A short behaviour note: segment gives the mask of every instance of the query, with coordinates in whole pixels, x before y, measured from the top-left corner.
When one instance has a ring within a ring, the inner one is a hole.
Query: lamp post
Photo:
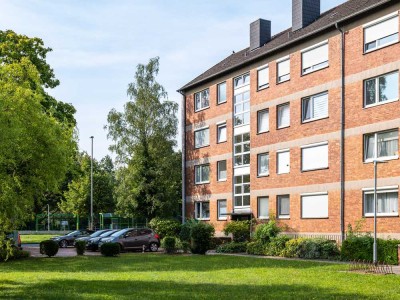
[[[374,233],[373,252],[373,263],[376,265],[378,261],[377,256],[377,167],[378,163],[386,163],[386,161],[378,160],[376,159],[372,162],[374,162]]]
[[[91,188],[90,205],[90,229],[93,230],[93,193],[93,142],[94,136],[92,136],[90,137],[91,141],[91,178]]]

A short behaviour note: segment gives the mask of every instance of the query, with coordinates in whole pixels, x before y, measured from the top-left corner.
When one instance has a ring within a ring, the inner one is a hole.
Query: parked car
[[[111,230],[109,229],[105,229],[103,230],[98,230],[91,234],[87,236],[80,237],[75,239],[75,241],[83,241],[87,242],[89,239],[97,237],[106,232],[108,232]]]
[[[20,235],[18,231],[13,231],[9,233],[6,233],[6,240],[11,240],[11,245],[16,248],[22,250],[21,244],[21,240]]]
[[[99,246],[99,243],[102,238],[105,238],[110,236],[114,233],[118,231],[120,231],[120,229],[115,229],[117,230],[110,230],[106,232],[101,234],[100,236],[94,237],[89,238],[86,243],[86,249],[93,251],[97,251]]]
[[[52,237],[51,240],[58,242],[58,243],[61,248],[65,248],[69,246],[73,246],[76,238],[87,236],[94,232],[91,230],[75,230],[77,231],[73,231],[63,236]]]
[[[117,232],[106,238],[102,238],[99,244],[100,248],[102,244],[114,242],[119,244],[122,251],[126,250],[141,249],[144,247],[148,250],[155,252],[159,249],[160,243],[159,235],[155,233],[152,229],[146,228],[128,228]]]

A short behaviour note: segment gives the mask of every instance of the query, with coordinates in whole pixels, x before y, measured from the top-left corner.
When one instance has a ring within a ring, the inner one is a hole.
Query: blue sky
[[[113,107],[121,111],[127,99],[126,92],[128,83],[132,81],[137,63],[148,63],[149,58],[159,56],[161,68],[158,80],[166,88],[170,100],[180,103],[182,97],[175,91],[192,79],[230,54],[233,50],[237,51],[249,46],[249,24],[259,18],[272,20],[272,34],[276,33],[291,26],[291,0],[256,0],[252,1],[226,0],[198,0],[194,1],[160,0],[149,1],[123,0],[114,1],[96,0],[0,0],[0,30],[11,29],[19,33],[42,38],[46,45],[54,50],[48,57],[48,61],[54,69],[56,76],[61,82],[60,86],[49,92],[58,99],[70,103],[76,107],[81,150],[90,151],[90,135],[94,136],[94,156],[99,159],[109,153],[108,148],[107,132],[103,128],[107,121],[107,114]],[[322,12],[346,1],[344,0],[321,0]]]

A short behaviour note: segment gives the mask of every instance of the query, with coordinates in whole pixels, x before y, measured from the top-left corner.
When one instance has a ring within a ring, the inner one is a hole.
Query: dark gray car
[[[77,230],[72,232],[71,232],[63,236],[52,237],[51,240],[52,240],[56,241],[59,245],[60,247],[65,248],[69,246],[73,246],[76,238],[87,236],[93,233],[93,231],[91,230]]]
[[[110,237],[101,239],[99,246],[100,248],[102,244],[107,243],[114,242],[119,244],[122,251],[127,250],[142,249],[144,248],[153,252],[157,251],[160,245],[159,235],[155,233],[152,229],[146,228],[129,228],[117,232],[111,235]]]
[[[89,238],[86,243],[86,248],[89,250],[94,251],[98,250],[100,240],[103,238],[109,237],[110,236],[116,232],[121,230],[119,229],[115,230],[114,228],[114,230],[110,230],[96,237]]]

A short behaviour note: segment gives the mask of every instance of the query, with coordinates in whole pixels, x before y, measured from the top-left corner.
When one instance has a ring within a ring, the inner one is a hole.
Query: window
[[[290,107],[289,103],[284,103],[286,104],[279,105],[277,108],[277,125],[278,129],[288,127],[290,126]]]
[[[328,117],[328,93],[323,93],[321,94],[320,94],[305,98],[302,99],[302,121],[305,122],[324,118]]]
[[[226,160],[222,160],[224,161],[218,161],[217,164],[217,180],[220,181],[225,181],[227,178],[227,167]]]
[[[314,194],[302,195],[301,198],[301,214],[302,218],[328,218],[328,194],[326,193],[317,193],[319,194]]]
[[[377,216],[398,216],[398,189],[378,189],[377,192]],[[374,194],[373,189],[369,191],[364,192],[364,216],[374,216]]]
[[[195,202],[195,218],[199,220],[209,220],[210,218],[210,203],[208,202]]]
[[[199,165],[195,166],[195,183],[198,184],[209,183],[209,178],[210,168],[208,164],[204,164],[206,165]]]
[[[290,80],[290,58],[286,58],[279,61],[277,61],[277,82],[279,83]]]
[[[316,170],[321,169],[328,168],[328,142],[323,142],[325,143],[321,143],[310,145],[304,146],[301,148],[302,170],[303,171]]]
[[[217,104],[220,104],[226,102],[226,82],[225,82],[217,85]]]
[[[234,96],[234,125],[236,126],[245,125],[250,123],[250,93],[251,92],[248,91],[241,93]]]
[[[227,132],[226,123],[218,125],[217,126],[217,143],[227,142]]]
[[[269,217],[269,198],[267,197],[259,197],[258,200],[258,218],[261,219],[268,219]]]
[[[316,46],[309,50],[308,49],[303,51],[302,54],[302,75],[306,74],[319,70],[328,66],[329,65],[328,52],[328,42],[324,42],[324,44]]]
[[[204,147],[209,145],[209,128],[204,128],[206,129],[201,129],[194,132],[195,140],[195,148],[199,148]]]
[[[236,166],[249,165],[250,163],[250,133],[244,133],[246,134],[236,135],[234,138],[234,165]]]
[[[282,174],[289,173],[290,171],[290,151],[288,150],[282,150],[278,152],[277,153],[277,174]]]
[[[385,159],[394,159],[398,157],[398,129],[394,130],[369,134],[364,135],[364,159],[366,162],[371,161],[378,158]]]
[[[269,68],[268,66],[258,70],[257,73],[258,90],[260,90],[268,87],[269,85]]]
[[[263,154],[258,154],[258,176],[264,176],[269,175],[269,153],[261,153]]]
[[[246,85],[250,84],[250,74],[249,73],[242,75],[235,78],[234,79],[234,87],[235,89],[240,87]]]
[[[196,93],[195,94],[195,111],[198,111],[209,107],[209,89],[207,89],[200,92]]]
[[[399,74],[397,70],[396,72],[380,76],[375,78],[369,79],[364,81],[364,106],[366,107],[371,106],[382,103],[398,100],[399,84]]]
[[[277,196],[278,214],[278,218],[289,218],[290,216],[290,196],[288,195],[279,195],[281,196]]]
[[[384,17],[383,20],[371,25],[367,25],[364,29],[364,51],[367,52],[389,45],[398,42],[399,38],[398,34],[399,22],[399,18],[397,14],[394,17],[393,15]]]
[[[240,176],[235,176],[234,181],[234,199],[235,207],[246,207],[250,206],[250,175],[238,175]]]
[[[267,110],[262,110],[257,112],[258,124],[258,133],[268,132],[269,130],[269,111]]]
[[[217,200],[218,216],[217,214],[218,220],[227,220],[227,200]]]

